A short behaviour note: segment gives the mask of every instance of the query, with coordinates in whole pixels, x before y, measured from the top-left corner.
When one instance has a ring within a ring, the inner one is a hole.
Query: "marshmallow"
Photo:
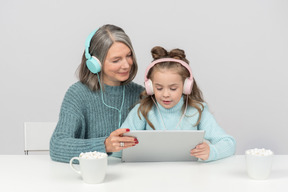
[[[250,155],[261,156],[266,156],[273,155],[273,152],[270,150],[262,148],[263,149],[253,148],[255,149],[250,149],[245,152],[246,155]]]
[[[107,154],[105,153],[94,151],[95,152],[90,152],[82,153],[78,156],[81,158],[88,159],[98,159],[107,157]]]

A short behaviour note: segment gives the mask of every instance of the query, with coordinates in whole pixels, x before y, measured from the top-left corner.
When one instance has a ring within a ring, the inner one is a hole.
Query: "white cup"
[[[245,152],[246,158],[246,165],[248,176],[254,179],[267,179],[269,176],[271,172],[272,165],[273,159],[273,152],[270,150],[263,149],[259,149],[255,148],[257,149],[252,149],[248,150]]]
[[[107,155],[106,153],[94,152],[89,152],[87,153],[82,153],[78,156],[80,157],[75,157],[71,158],[70,163],[71,168],[77,173],[81,175],[85,183],[94,184],[101,183],[104,181],[106,173],[107,165]],[[79,161],[79,167],[75,168],[77,167],[73,164],[74,159]],[[98,154],[94,156],[91,153]]]

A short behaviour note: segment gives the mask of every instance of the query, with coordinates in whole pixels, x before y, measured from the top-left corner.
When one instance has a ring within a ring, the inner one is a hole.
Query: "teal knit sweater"
[[[116,109],[112,109],[104,105],[101,98],[101,91],[92,91],[85,85],[78,81],[69,88],[65,95],[61,108],[58,122],[50,141],[50,156],[53,161],[69,162],[72,157],[78,156],[82,152],[97,151],[102,152],[106,152],[104,142],[106,138],[110,135],[110,133],[119,128],[119,113]],[[141,91],[143,91],[143,87],[132,82],[125,86],[125,93],[123,107],[121,111],[121,117],[120,124],[124,121],[129,112],[138,101]],[[103,94],[104,102],[108,105],[120,109],[122,103],[124,86],[111,86],[105,85]]]
[[[180,124],[178,123],[182,115],[182,107],[184,102],[182,97],[178,104],[173,107],[169,109],[166,109],[157,103],[158,106],[164,121],[164,126],[162,120],[162,119],[158,110],[155,106],[150,110],[148,114],[148,118],[152,123],[156,129],[165,130],[165,128],[168,130],[205,130],[205,139],[209,141],[210,151],[209,159],[205,161],[211,161],[216,160],[230,156],[235,153],[236,142],[234,138],[226,133],[218,124],[213,116],[209,111],[207,105],[203,103],[204,106],[200,122],[197,127],[195,126],[198,120],[199,114],[195,107],[187,107],[187,110]],[[137,113],[139,107],[138,103],[131,111],[125,121],[125,122],[120,126],[124,128],[129,127],[131,131],[134,130],[152,130],[152,129],[144,118],[140,112],[141,120]]]

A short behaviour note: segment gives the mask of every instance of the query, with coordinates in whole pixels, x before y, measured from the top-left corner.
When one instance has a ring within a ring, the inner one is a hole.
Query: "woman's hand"
[[[120,129],[118,129],[112,132],[109,137],[106,138],[105,142],[106,152],[116,152],[121,150],[127,148],[134,146],[139,143],[137,139],[133,137],[123,136],[123,134],[130,131],[130,129],[122,128]]]
[[[210,150],[209,144],[205,143],[207,142],[202,142],[204,143],[198,144],[194,149],[193,148],[190,152],[191,155],[201,159],[203,160],[207,160],[209,158]]]

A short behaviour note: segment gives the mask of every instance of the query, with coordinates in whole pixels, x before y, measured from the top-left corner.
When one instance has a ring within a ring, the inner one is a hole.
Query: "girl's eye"
[[[163,89],[161,88],[155,88],[159,91],[161,91]]]
[[[116,63],[120,61],[119,60],[116,60],[112,61],[112,63]]]
[[[176,88],[170,88],[170,90],[175,91],[178,89]]]

